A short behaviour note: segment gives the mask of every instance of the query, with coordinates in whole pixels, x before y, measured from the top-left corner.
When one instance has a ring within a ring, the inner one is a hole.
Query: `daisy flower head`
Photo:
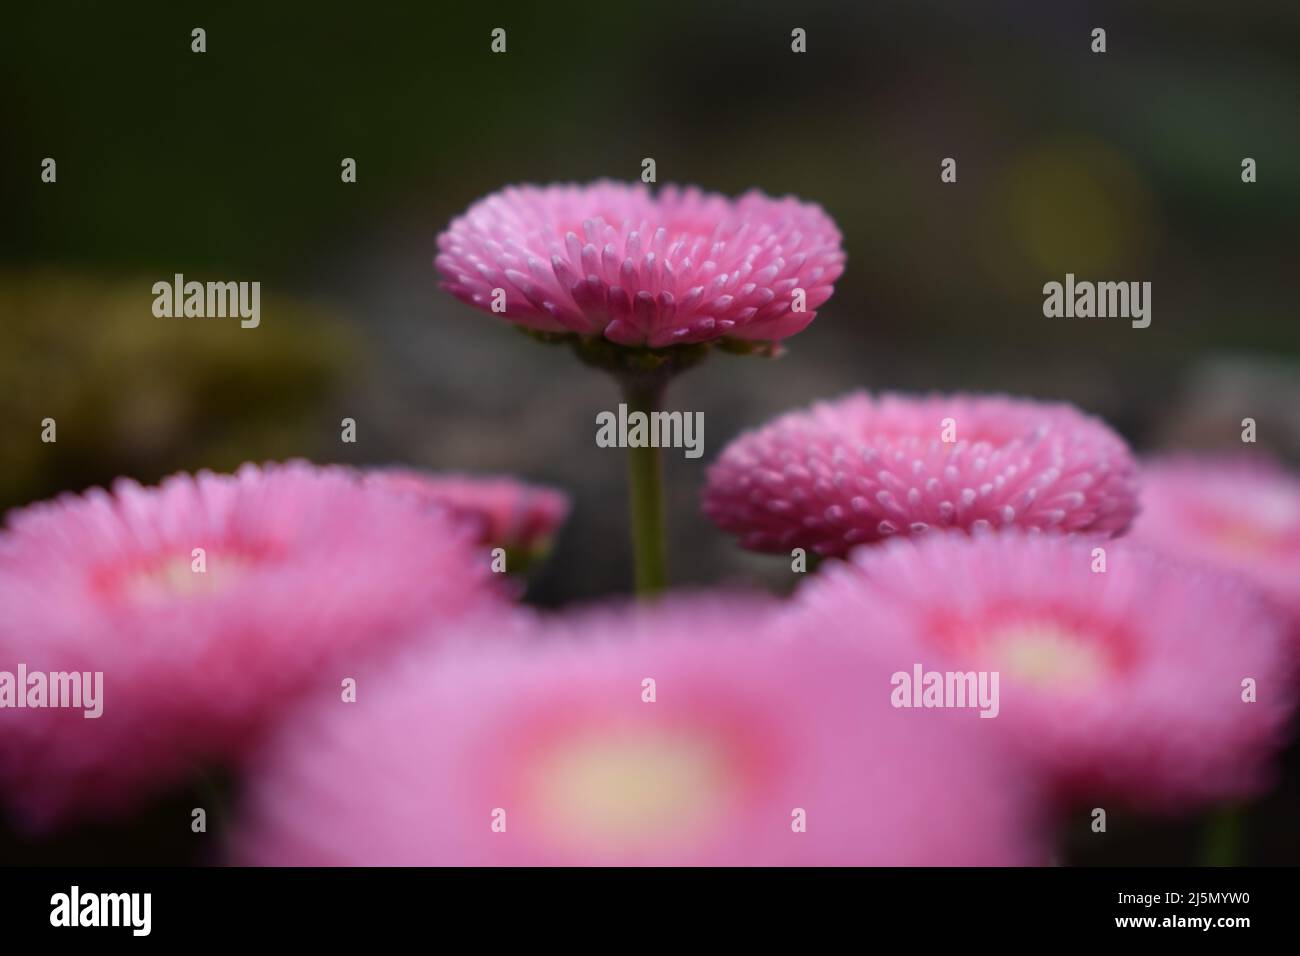
[[[543,557],[571,509],[567,495],[557,489],[526,483],[507,475],[480,476],[430,473],[401,468],[373,469],[366,473],[366,480],[395,493],[409,496],[445,509],[469,525],[477,544],[485,548],[501,548],[527,565]],[[513,570],[517,562],[510,560],[508,566]]]
[[[22,707],[0,709],[0,791],[20,822],[38,830],[90,812],[107,815],[184,779],[202,764],[238,760],[293,698],[313,688],[338,688],[369,656],[499,600],[485,557],[474,546],[466,529],[438,510],[367,487],[351,470],[298,463],[244,467],[234,475],[178,474],[149,489],[122,478],[108,491],[97,489],[12,511],[0,539],[0,671],[45,675],[46,705]],[[53,705],[53,675],[79,675],[84,694],[98,681],[98,715]]]
[[[907,674],[919,663],[928,673],[998,675],[999,713],[990,721],[1023,756],[1062,803],[1111,797],[1151,809],[1170,810],[1251,794],[1269,777],[1269,760],[1281,744],[1295,701],[1295,685],[1282,622],[1253,592],[1233,579],[1201,571],[1125,543],[1009,532],[995,535],[934,535],[862,551],[806,584],[787,616],[792,631],[874,648]]]
[[[776,354],[778,343],[807,327],[829,295],[846,262],[838,227],[820,207],[791,197],[776,199],[754,190],[734,200],[693,187],[666,186],[653,194],[647,186],[602,180],[591,184],[513,185],[477,201],[438,237],[435,263],[445,289],[472,306],[499,315],[542,340],[568,344],[583,362],[614,375],[632,411],[650,414],[662,409],[666,386],[673,376],[703,360],[715,345],[731,351]],[[667,587],[662,465],[657,447],[628,446],[633,548],[637,594],[648,598]]]
[[[938,529],[977,531],[1012,527],[1045,532],[1083,532],[1106,536],[1123,532],[1136,513],[1136,464],[1125,442],[1105,424],[1069,405],[998,396],[869,394],[861,392],[787,414],[730,442],[710,469],[702,501],[705,514],[748,549],[777,552],[802,547],[826,556],[842,556],[857,545]]]
[[[1238,456],[1184,456],[1155,459],[1144,463],[1141,471],[1143,511],[1133,530],[1133,539],[1156,549],[1240,574],[1300,623],[1300,478],[1272,462]]]
[[[996,750],[968,722],[900,720],[884,698],[863,696],[859,650],[829,645],[798,646],[769,636],[752,600],[687,600],[674,596],[655,604],[528,621],[511,640],[489,640],[471,630],[465,644],[415,650],[367,681],[368,699],[349,709],[322,700],[302,710],[261,759],[234,844],[238,862],[273,865],[654,865],[1013,864],[1039,859],[1028,791],[1021,790]]]
[[[588,184],[514,185],[477,201],[439,236],[435,263],[446,289],[469,304],[538,332],[603,340],[616,346],[653,349],[731,340],[747,343],[776,343],[804,329],[830,295],[846,261],[838,228],[821,207],[790,197],[775,199],[754,190],[734,200],[693,187],[665,186],[653,194],[646,185],[603,181]]]

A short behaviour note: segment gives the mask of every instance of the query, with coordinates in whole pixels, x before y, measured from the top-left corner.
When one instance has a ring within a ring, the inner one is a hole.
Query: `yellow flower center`
[[[1253,557],[1266,555],[1278,549],[1282,543],[1282,537],[1274,530],[1246,520],[1236,520],[1222,523],[1214,529],[1214,538],[1217,546],[1228,553],[1244,557]]]
[[[1201,522],[1219,548],[1231,554],[1245,558],[1263,557],[1274,553],[1286,551],[1300,536],[1300,506],[1292,495],[1269,489],[1262,489],[1252,493],[1248,511],[1209,507],[1201,516]]]
[[[1108,656],[1098,643],[1055,621],[1020,623],[994,631],[984,640],[988,653],[1001,671],[1018,680],[1044,687],[1085,686],[1096,682],[1110,670]]]
[[[646,846],[677,838],[688,838],[706,825],[736,781],[722,748],[712,739],[694,734],[656,730],[614,734],[592,734],[565,741],[551,749],[537,765],[537,792],[544,815],[562,839],[608,849]]]
[[[126,590],[135,599],[149,601],[178,597],[189,598],[214,594],[227,588],[246,572],[251,562],[244,557],[234,554],[223,554],[218,557],[206,556],[200,564],[198,559],[177,556],[137,571],[127,579]]]

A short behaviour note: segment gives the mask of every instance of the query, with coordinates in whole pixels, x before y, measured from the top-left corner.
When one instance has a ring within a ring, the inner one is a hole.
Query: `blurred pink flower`
[[[739,536],[741,545],[752,550],[785,551],[801,546],[823,555],[843,556],[854,546],[901,534],[916,534],[932,528],[974,530],[1011,527],[1047,531],[1113,534],[1124,531],[1136,511],[1135,463],[1125,442],[1105,424],[1069,405],[996,396],[952,395],[905,396],[856,393],[785,415],[730,442],[710,469],[702,509],[721,529]]]
[[[1141,469],[1143,511],[1132,532],[1134,540],[1163,551],[1239,573],[1300,622],[1300,479],[1273,463],[1240,457],[1181,456],[1149,461]]]
[[[917,663],[936,671],[999,673],[999,716],[979,723],[997,725],[1065,802],[1113,798],[1154,809],[1172,809],[1249,794],[1268,779],[1268,761],[1282,743],[1296,694],[1281,620],[1237,580],[1186,568],[1132,545],[1008,532],[972,537],[947,533],[856,552],[850,563],[833,565],[802,589],[783,626],[796,633],[869,645],[891,662],[893,672],[910,672]],[[1257,701],[1243,700],[1245,679],[1255,681]]]
[[[524,483],[510,476],[480,476],[428,473],[401,468],[368,470],[365,479],[390,491],[411,496],[449,509],[453,514],[469,523],[477,543],[486,548],[501,547],[527,556],[546,552],[553,536],[566,519],[570,506],[568,497],[557,489]]]
[[[828,298],[845,262],[839,230],[820,207],[790,198],[772,199],[755,190],[735,200],[689,187],[666,186],[653,195],[644,185],[602,181],[590,185],[510,186],[475,203],[439,237],[436,264],[447,290],[480,310],[491,311],[494,288],[506,291],[504,317],[534,330],[603,337],[619,345],[660,347],[725,338],[777,342],[805,328]],[[793,311],[796,288],[804,291],[804,311]]]
[[[458,527],[441,512],[364,486],[352,471],[298,463],[243,467],[234,475],[174,475],[152,489],[121,478],[110,493],[98,489],[13,511],[0,540],[0,671],[103,672],[102,716],[87,720],[80,709],[0,709],[0,792],[24,822],[39,830],[74,816],[106,815],[186,777],[198,764],[239,757],[294,696],[312,689],[329,689],[337,701],[342,680],[355,674],[364,660],[414,632],[496,601],[487,562]]]
[[[472,629],[461,642],[407,654],[364,683],[369,693],[352,708],[323,700],[301,712],[260,761],[235,844],[238,862],[277,865],[485,865],[1016,864],[1042,860],[1031,796],[973,721],[912,719],[888,707],[887,692],[862,684],[863,652],[842,646],[786,644],[763,635],[767,602],[670,598],[657,606],[590,612],[547,622],[498,622],[491,634],[513,631],[513,640],[489,641]]]

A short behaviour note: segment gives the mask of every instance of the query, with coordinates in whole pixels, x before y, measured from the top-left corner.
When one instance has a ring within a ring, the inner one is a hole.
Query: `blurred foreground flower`
[[[979,724],[937,714],[905,715],[888,707],[887,690],[863,685],[865,655],[853,648],[777,642],[761,634],[767,602],[670,598],[650,608],[588,612],[546,622],[515,621],[464,633],[465,642],[403,654],[366,681],[367,697],[347,709],[325,699],[304,709],[262,758],[234,847],[239,862],[278,865],[488,865],[1013,864],[1041,861],[1032,801]]]
[[[366,474],[367,480],[392,492],[410,496],[446,509],[470,526],[477,544],[487,549],[502,548],[507,552],[507,567],[512,571],[526,570],[547,554],[554,536],[567,517],[570,507],[569,498],[559,490],[525,483],[508,476],[486,476],[428,473],[402,468],[373,469]]]
[[[856,393],[785,415],[731,442],[710,469],[702,509],[719,527],[738,536],[744,548],[783,552],[799,546],[823,555],[843,556],[855,545],[938,528],[973,530],[1012,527],[1043,531],[1090,532],[1106,536],[1124,531],[1136,511],[1136,465],[1125,442],[1105,424],[1071,406],[998,396],[936,395],[917,397]]]
[[[337,702],[342,680],[354,676],[364,660],[412,633],[496,602],[486,562],[463,529],[442,512],[368,487],[347,469],[291,464],[241,468],[237,475],[176,475],[147,490],[129,480],[12,512],[0,539],[0,669],[52,674],[78,672],[89,693],[89,675],[101,671],[100,715],[87,720],[81,709],[30,708],[30,688],[18,687],[29,709],[0,709],[0,794],[21,821],[39,829],[82,814],[106,815],[180,780],[205,761],[238,758],[292,698],[309,689],[331,689]]]
[[[662,408],[666,386],[673,375],[702,359],[714,343],[736,351],[775,351],[775,344],[807,327],[830,294],[846,260],[837,227],[820,207],[790,198],[774,199],[754,191],[734,200],[694,188],[665,187],[653,196],[644,185],[599,181],[590,185],[512,186],[476,202],[439,237],[435,262],[447,290],[476,308],[497,313],[546,340],[570,343],[582,360],[616,375],[630,412],[650,415]],[[652,594],[667,585],[660,448],[629,445],[632,524],[639,594]]]
[[[1300,622],[1300,479],[1274,464],[1241,457],[1187,456],[1152,460],[1141,468],[1143,511],[1133,530],[1133,539],[1156,549],[1240,574]]]
[[[1113,798],[1154,809],[1173,809],[1250,794],[1266,781],[1269,760],[1282,743],[1296,695],[1282,621],[1237,580],[1189,569],[1120,541],[1100,548],[1096,542],[1007,532],[974,537],[947,533],[856,552],[851,563],[833,566],[802,589],[785,626],[795,632],[868,645],[894,663],[893,671],[911,673],[916,663],[936,672],[998,672],[1001,704],[994,725],[1024,751],[1065,802]]]

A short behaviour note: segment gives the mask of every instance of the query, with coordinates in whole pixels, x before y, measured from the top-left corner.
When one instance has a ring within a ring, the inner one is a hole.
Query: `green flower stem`
[[[1212,812],[1202,838],[1200,865],[1220,867],[1239,865],[1246,820],[1245,808],[1240,805],[1230,805]]]
[[[688,344],[658,348],[619,345],[599,335],[542,332],[520,328],[531,338],[551,345],[568,345],[583,363],[611,374],[620,385],[629,414],[639,411],[649,416],[661,410],[667,384],[675,376],[703,361],[714,346],[706,343]],[[628,463],[631,531],[635,570],[635,590],[638,597],[651,598],[667,588],[667,572],[662,450],[654,447],[628,447]],[[769,343],[730,342],[723,339],[716,347],[741,354],[776,355],[778,350]]]
[[[631,527],[635,572],[635,592],[639,598],[651,598],[667,588],[667,572],[662,449],[647,447],[628,447],[628,465]],[[648,416],[661,409],[665,381],[657,377],[637,377],[624,380],[624,397],[630,414],[639,410]]]

